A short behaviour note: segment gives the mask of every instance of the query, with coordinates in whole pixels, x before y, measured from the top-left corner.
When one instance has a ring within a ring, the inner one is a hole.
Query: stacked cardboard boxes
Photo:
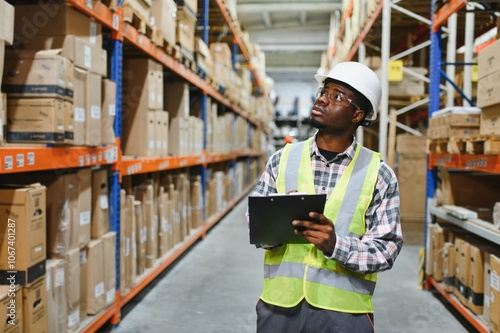
[[[3,24],[0,24],[0,83],[3,76],[4,65],[5,51],[5,44],[12,44],[13,40],[14,20],[13,22],[15,8],[3,0],[0,0],[0,21]],[[3,92],[0,96],[0,146],[3,145],[6,139],[7,113],[7,97]]]
[[[499,96],[500,86],[499,82],[500,72],[500,57],[499,53],[500,49],[500,41],[496,41],[496,42],[483,49],[478,54],[478,94],[477,105],[482,109],[481,116],[480,134],[489,136],[491,135],[496,137],[500,136],[500,123],[498,120],[500,116],[500,100]]]

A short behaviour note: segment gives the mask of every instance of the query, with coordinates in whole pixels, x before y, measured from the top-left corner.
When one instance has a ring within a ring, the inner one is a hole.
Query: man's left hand
[[[331,256],[335,248],[336,240],[335,228],[333,222],[321,213],[311,212],[308,214],[312,221],[302,220],[297,220],[291,221],[294,227],[295,233],[303,235],[307,240],[313,244],[328,257]]]

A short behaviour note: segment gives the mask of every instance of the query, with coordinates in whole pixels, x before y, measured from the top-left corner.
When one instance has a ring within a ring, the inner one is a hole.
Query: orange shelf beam
[[[94,1],[90,0],[67,0],[67,3],[83,12],[89,16],[92,17],[115,32],[119,31],[120,25],[120,16],[118,12],[114,12],[108,7],[101,2]]]
[[[481,333],[488,333],[489,329],[485,325],[484,323],[479,320],[475,314],[474,314],[468,309],[455,297],[444,289],[439,282],[438,282],[430,276],[426,277],[427,282],[431,284],[455,309],[470,323]]]
[[[448,0],[446,4],[441,7],[438,12],[434,14],[433,21],[433,32],[437,32],[442,25],[447,21],[450,16],[466,6],[467,0]]]
[[[130,157],[124,156],[121,162],[121,172],[122,176],[127,176],[131,175],[162,171],[194,166],[199,165],[203,165],[205,161],[205,157],[202,155],[197,155],[193,156],[167,157]]]
[[[97,315],[96,316],[88,325],[83,328],[80,328],[79,331],[81,333],[95,333],[109,321],[114,317],[117,311],[115,304],[113,304],[103,312]]]
[[[45,147],[41,146],[37,147],[11,147],[7,146],[0,149],[0,174],[48,170],[101,165],[114,164],[118,159],[118,150],[116,146],[102,147]]]
[[[430,169],[440,166],[448,168],[452,168],[464,170],[477,171],[495,173],[500,173],[500,155],[492,155],[482,154],[478,155],[466,154],[444,154],[430,153],[428,163]]]
[[[333,58],[336,52],[337,45],[341,38],[345,29],[346,19],[351,16],[354,3],[354,1],[350,0],[345,12],[344,11],[342,16],[340,24],[339,29],[337,33],[337,40],[333,46],[329,51],[328,55],[328,59],[330,62]],[[383,1],[380,2],[383,4]]]

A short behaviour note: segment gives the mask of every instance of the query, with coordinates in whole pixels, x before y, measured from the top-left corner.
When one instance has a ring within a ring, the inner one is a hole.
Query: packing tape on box
[[[494,206],[493,213],[493,222],[495,227],[499,229],[500,229],[500,202],[496,202]]]

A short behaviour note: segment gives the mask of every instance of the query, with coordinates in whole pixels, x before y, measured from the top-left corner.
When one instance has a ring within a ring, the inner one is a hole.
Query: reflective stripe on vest
[[[264,288],[261,298],[268,303],[285,307],[291,307],[297,304],[305,297],[310,304],[320,308],[353,313],[374,312],[371,300],[376,284],[376,274],[363,274],[351,271],[334,261],[326,259],[321,251],[317,250],[312,244],[288,244],[276,250],[266,251],[265,262],[265,277]],[[336,231],[340,235],[361,238],[365,231],[364,217],[372,198],[378,174],[380,159],[378,154],[358,145],[353,159],[338,181],[325,206],[324,214],[334,222]],[[287,145],[283,151],[279,167],[279,173],[276,181],[278,193],[283,193],[293,190],[310,193],[315,193],[313,174],[310,156],[310,140]]]

